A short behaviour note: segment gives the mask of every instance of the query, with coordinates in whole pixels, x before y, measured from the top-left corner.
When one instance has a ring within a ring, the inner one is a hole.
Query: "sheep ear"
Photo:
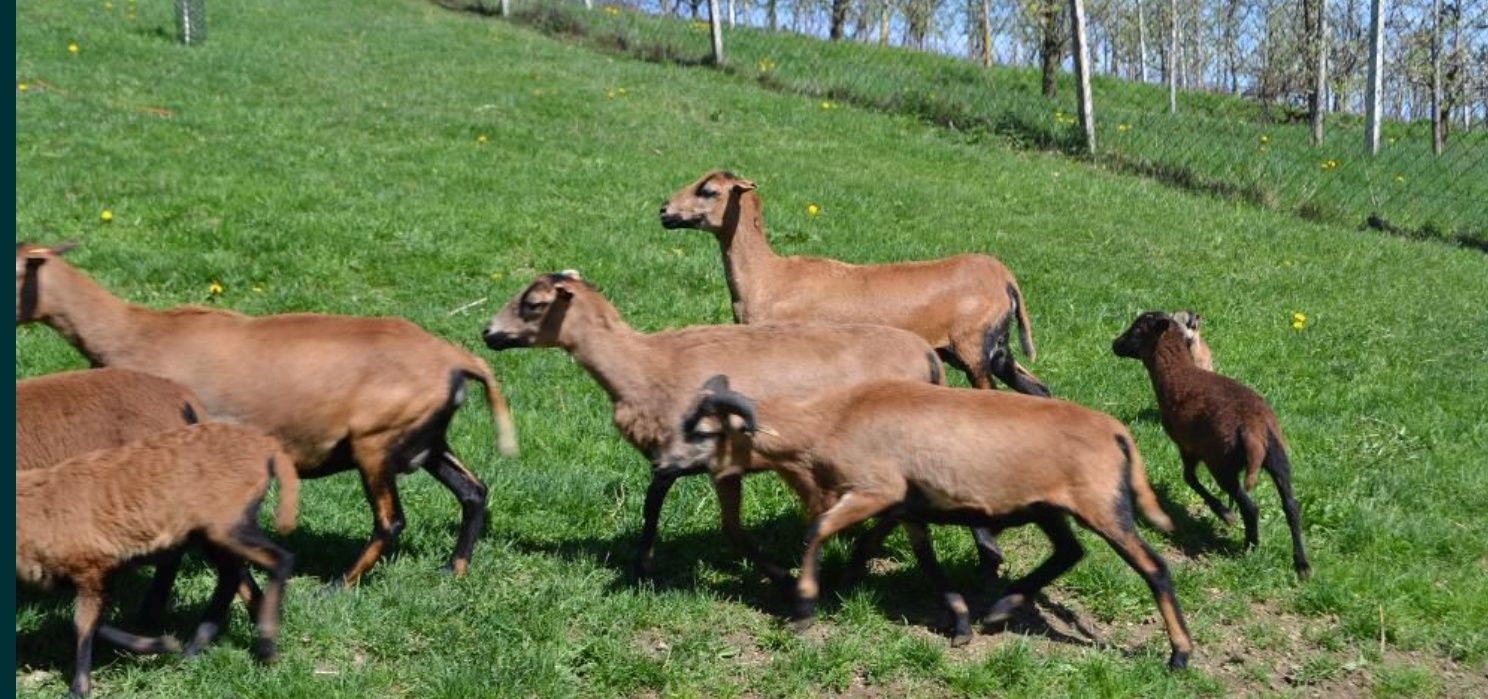
[[[753,181],[742,179],[735,179],[733,186],[735,191],[743,192],[746,191],[752,191],[756,189],[756,185]]]
[[[1196,313],[1190,315],[1189,327],[1195,331],[1199,330],[1202,324],[1202,317]]]
[[[727,376],[722,374],[718,374],[711,377],[703,384],[702,391],[708,393],[721,393],[729,390],[729,382]]]
[[[68,241],[51,247],[50,252],[55,255],[62,255],[79,246],[79,243],[75,241]]]

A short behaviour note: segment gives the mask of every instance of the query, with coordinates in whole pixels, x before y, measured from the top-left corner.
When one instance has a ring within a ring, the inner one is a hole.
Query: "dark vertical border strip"
[[[11,606],[6,609],[13,629],[16,615],[15,587],[14,574],[0,580],[8,589],[6,597],[11,600]],[[16,644],[13,636],[3,642],[8,664],[14,665],[16,657]],[[6,143],[14,164],[16,155],[14,134],[16,129],[16,119],[14,109],[10,113],[12,139]],[[15,181],[17,175],[13,174],[11,185],[7,190],[11,192],[12,224],[13,234],[16,234],[14,214],[16,210]],[[11,22],[7,31],[11,45],[15,45],[16,29],[16,22]],[[14,488],[13,481],[5,481],[13,487],[6,489],[9,494],[3,498],[5,503],[14,503]],[[7,411],[14,418],[15,406],[13,393],[7,395],[12,399],[6,402]],[[9,528],[0,527],[4,532],[6,538],[13,541],[16,532],[13,527]],[[6,453],[14,453],[14,431],[11,443],[6,449]],[[14,52],[11,53],[12,74],[14,74],[16,60]],[[14,504],[8,518],[14,520]],[[13,361],[15,351],[13,342],[12,357]],[[14,573],[14,559],[12,559],[12,573]],[[12,459],[12,471],[15,465]]]

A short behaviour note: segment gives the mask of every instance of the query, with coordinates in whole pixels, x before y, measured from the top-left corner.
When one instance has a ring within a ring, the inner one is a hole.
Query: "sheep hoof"
[[[814,624],[815,620],[813,616],[805,616],[791,619],[788,625],[791,630],[798,633],[808,631]]]
[[[972,634],[969,632],[955,633],[950,639],[950,646],[954,648],[963,646],[969,643],[972,638]]]
[[[1227,510],[1219,512],[1219,515],[1226,525],[1231,526],[1235,526],[1237,523],[1237,519],[1233,512]]]
[[[273,663],[277,658],[277,647],[275,641],[271,639],[261,638],[255,640],[253,650],[253,656],[259,663],[267,665]]]
[[[1189,652],[1174,651],[1170,657],[1168,664],[1169,669],[1175,671],[1187,669],[1189,658]]]
[[[647,560],[637,560],[631,567],[631,577],[637,584],[654,580],[654,572],[652,563]]]
[[[1003,623],[1009,620],[1016,609],[1024,604],[1026,598],[1023,594],[1014,593],[1006,596],[997,601],[983,619],[983,624],[992,625]]]
[[[177,654],[182,652],[183,648],[179,640],[174,637],[169,635],[160,637],[159,644],[160,652],[167,654]]]
[[[457,561],[453,560],[439,567],[437,572],[450,575],[457,578],[465,576],[468,566],[468,561],[462,559]]]
[[[1308,580],[1311,576],[1311,570],[1310,565],[1305,562],[1295,564],[1296,574],[1299,580],[1304,581]]]

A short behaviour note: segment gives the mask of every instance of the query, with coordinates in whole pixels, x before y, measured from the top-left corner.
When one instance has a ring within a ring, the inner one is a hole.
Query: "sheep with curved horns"
[[[16,570],[18,579],[44,587],[63,580],[75,586],[76,667],[70,688],[74,696],[88,695],[94,635],[137,652],[176,652],[180,645],[171,637],[140,637],[101,623],[108,574],[136,558],[181,547],[191,537],[201,537],[219,579],[206,613],[186,651],[192,655],[212,640],[223,624],[246,561],[268,570],[270,577],[257,611],[255,655],[264,662],[274,660],[282,590],[293,566],[293,556],[267,539],[258,526],[259,507],[272,478],[280,482],[275,524],[282,534],[294,529],[298,498],[298,481],[292,461],[276,440],[250,428],[218,422],[181,428],[120,447],[89,452],[47,468],[16,473]]]
[[[1303,546],[1299,508],[1291,487],[1291,467],[1284,439],[1275,414],[1259,394],[1236,381],[1198,367],[1193,360],[1183,323],[1166,313],[1151,311],[1140,314],[1126,330],[1113,341],[1113,353],[1118,357],[1140,359],[1146,367],[1155,390],[1164,430],[1177,446],[1183,462],[1185,482],[1198,493],[1206,505],[1227,524],[1235,522],[1232,513],[1198,481],[1196,467],[1202,461],[1214,479],[1239,507],[1244,524],[1246,548],[1254,548],[1258,542],[1258,508],[1249,495],[1262,468],[1270,475],[1279,492],[1292,540],[1294,569],[1299,577],[1306,577],[1311,570]]]
[[[1132,516],[1135,510],[1160,529],[1172,527],[1146,480],[1143,462],[1126,427],[1110,416],[1064,401],[890,380],[866,382],[804,399],[756,400],[730,387],[728,377],[717,376],[704,383],[663,455],[663,463],[675,468],[704,467],[719,475],[753,470],[751,456],[758,456],[802,497],[829,504],[809,525],[795,600],[796,619],[810,619],[819,595],[818,571],[821,546],[833,534],[872,516],[905,522],[919,563],[939,589],[952,621],[952,644],[966,643],[971,635],[969,609],[960,594],[952,590],[933,553],[925,524],[954,523],[990,527],[994,533],[1011,526],[1034,523],[1052,540],[1052,557],[1026,575],[1010,583],[985,620],[999,623],[1081,559],[1083,552],[1068,523],[1071,516],[1106,540],[1147,583],[1164,620],[1172,648],[1169,666],[1184,668],[1193,648],[1164,562],[1138,535]]]
[[[1050,395],[1045,385],[1015,361],[1009,343],[1009,327],[1016,325],[1022,351],[1031,361],[1035,355],[1031,328],[1021,291],[1011,271],[1000,261],[985,254],[964,254],[938,260],[860,266],[826,258],[775,255],[768,242],[755,183],[715,169],[680,190],[660,207],[662,227],[698,229],[714,234],[720,244],[736,322],[748,324],[787,321],[866,323],[902,328],[922,336],[949,364],[963,370],[975,388],[992,388],[994,375],[1018,392],[1042,396]]]
[[[705,468],[660,468],[659,449],[673,437],[676,416],[692,399],[696,384],[728,365],[738,384],[762,395],[800,394],[867,379],[894,378],[932,383],[942,382],[941,366],[928,345],[912,333],[882,326],[786,323],[766,325],[698,326],[649,334],[640,333],[626,324],[613,304],[573,270],[539,276],[495,313],[482,335],[491,350],[557,346],[568,352],[604,389],[613,403],[614,423],[624,438],[652,463],[652,480],[645,499],[643,530],[633,574],[641,578],[650,576],[661,507],[676,478],[705,472]],[[741,486],[738,477],[713,479],[728,537],[750,556],[755,566],[784,588],[791,584],[787,573],[766,559],[742,528],[739,517]],[[991,573],[1002,558],[990,536],[977,531],[978,550]],[[806,511],[813,516],[824,506],[807,500]]]
[[[464,401],[467,379],[483,384],[503,455],[515,454],[516,444],[509,409],[487,364],[470,353],[431,335],[407,320],[300,313],[255,317],[196,306],[159,311],[131,305],[112,295],[59,256],[67,247],[50,248],[22,243],[16,249],[17,323],[42,322],[58,331],[96,366],[121,366],[177,380],[197,394],[211,417],[256,426],[281,441],[307,479],[357,468],[374,516],[374,530],[364,549],[339,582],[352,585],[394,545],[405,523],[395,477],[423,467],[456,496],[463,510],[455,550],[446,568],[463,575],[485,516],[486,486],[452,453],[445,436],[452,415]]]

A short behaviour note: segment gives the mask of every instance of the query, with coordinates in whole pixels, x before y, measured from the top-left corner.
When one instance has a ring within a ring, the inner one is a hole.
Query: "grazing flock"
[[[646,335],[628,326],[612,303],[574,270],[540,275],[496,313],[481,334],[490,350],[562,347],[596,380],[612,400],[614,425],[652,466],[634,575],[650,576],[661,507],[677,477],[708,473],[720,503],[723,533],[789,600],[795,621],[808,622],[821,593],[818,556],[827,538],[872,518],[854,547],[849,578],[860,577],[883,538],[900,525],[948,613],[953,646],[972,638],[971,610],[937,563],[927,524],[958,524],[972,529],[984,578],[994,584],[1003,556],[995,537],[1009,527],[1033,523],[1052,541],[1053,555],[1026,575],[1007,582],[984,621],[1004,621],[1083,556],[1071,519],[1105,540],[1149,585],[1171,643],[1170,667],[1185,668],[1193,646],[1164,561],[1138,534],[1134,514],[1165,532],[1173,527],[1150,487],[1142,457],[1125,425],[1108,415],[1059,399],[1014,357],[1012,336],[1029,362],[1035,352],[1026,301],[1010,269],[987,254],[868,266],[821,258],[776,256],[768,244],[755,184],[716,170],[679,190],[659,211],[662,226],[707,231],[719,240],[736,325],[696,326]],[[355,469],[374,516],[372,536],[336,584],[354,585],[395,543],[405,524],[396,477],[424,468],[461,503],[461,523],[447,570],[465,573],[485,515],[487,488],[450,448],[445,434],[472,381],[481,384],[502,455],[516,455],[516,438],[508,407],[485,361],[405,320],[300,313],[256,317],[202,307],[150,310],[117,298],[61,257],[68,247],[16,244],[17,324],[41,322],[56,330],[97,368],[17,381],[17,578],[41,586],[67,582],[75,589],[76,664],[71,693],[87,695],[94,636],[137,652],[197,654],[219,632],[235,597],[243,599],[256,628],[255,657],[273,660],[283,589],[295,558],[259,528],[259,507],[272,481],[278,481],[275,527],[283,534],[295,526],[299,481]],[[1227,524],[1235,515],[1197,479],[1199,461],[1240,511],[1247,548],[1257,545],[1257,507],[1248,494],[1262,469],[1276,482],[1290,530],[1296,574],[1309,573],[1285,443],[1274,413],[1256,392],[1214,372],[1197,314],[1144,312],[1111,345],[1115,356],[1142,360],[1152,381],[1164,429],[1180,450],[1185,480]],[[156,567],[134,623],[157,629],[186,550],[202,555],[219,577],[203,618],[185,647],[169,635],[141,636],[102,622],[108,574],[133,563]],[[741,477],[764,469],[776,473],[799,498],[810,522],[797,576],[762,552],[741,524]],[[941,362],[964,372],[973,389],[947,388]],[[260,589],[249,567],[269,576]]]

